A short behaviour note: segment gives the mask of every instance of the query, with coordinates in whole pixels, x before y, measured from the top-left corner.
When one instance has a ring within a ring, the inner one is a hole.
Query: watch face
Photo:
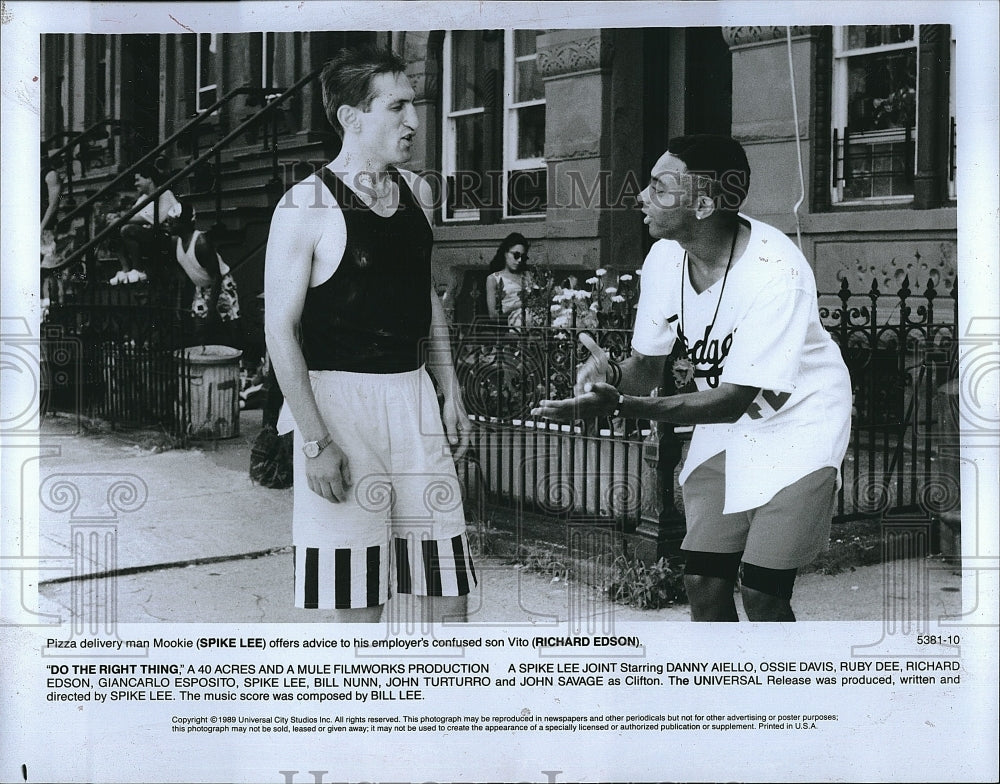
[[[308,442],[303,445],[303,450],[306,456],[310,458],[316,458],[320,452],[320,450],[317,442],[313,441],[312,442]]]

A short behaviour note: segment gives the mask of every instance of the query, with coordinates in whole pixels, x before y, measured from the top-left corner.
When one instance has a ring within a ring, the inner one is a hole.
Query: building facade
[[[188,33],[177,35],[47,35],[42,37],[42,135],[55,150],[86,129],[98,128],[64,155],[77,204],[151,150],[168,170],[178,172],[221,139],[220,155],[179,180],[174,192],[191,195],[199,207],[199,222],[219,227],[219,241],[248,303],[262,289],[263,249],[270,212],[284,187],[336,153],[337,143],[324,114],[314,72],[342,46],[366,41],[394,48],[407,61],[421,124],[412,167],[427,174],[435,188],[435,274],[457,319],[473,314],[478,284],[500,239],[516,230],[532,241],[532,264],[564,270],[636,269],[650,243],[634,202],[670,137],[691,132],[730,133],[745,144],[754,174],[745,211],[799,238],[822,290],[896,288],[906,275],[915,292],[932,283],[944,292],[955,284],[957,247],[955,187],[957,130],[952,63],[956,45],[948,25],[869,26],[737,27],[254,33]],[[287,91],[273,124],[241,126],[272,99]],[[201,113],[197,129],[182,132]]]

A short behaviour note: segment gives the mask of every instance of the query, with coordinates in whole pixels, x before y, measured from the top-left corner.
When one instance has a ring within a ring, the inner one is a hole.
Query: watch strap
[[[321,439],[317,441],[310,441],[303,444],[303,450],[307,457],[314,458],[318,456],[332,441],[332,437],[329,433]]]

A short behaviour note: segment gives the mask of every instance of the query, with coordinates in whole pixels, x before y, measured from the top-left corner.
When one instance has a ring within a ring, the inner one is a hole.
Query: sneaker
[[[147,274],[143,271],[139,270],[137,273],[138,277],[136,282],[144,282],[148,280]]]
[[[131,269],[125,274],[124,283],[139,283],[139,270]]]
[[[126,272],[122,271],[118,271],[114,277],[109,280],[109,284],[113,286],[119,285],[127,282]]]

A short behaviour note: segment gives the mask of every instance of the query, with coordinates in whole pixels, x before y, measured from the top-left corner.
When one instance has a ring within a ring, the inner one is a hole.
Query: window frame
[[[521,159],[517,157],[520,126],[520,110],[533,107],[546,105],[546,97],[519,102],[515,100],[515,92],[518,63],[530,60],[537,62],[538,55],[536,46],[535,52],[529,56],[515,56],[515,34],[520,31],[505,28],[504,33],[504,142],[502,183],[503,205],[503,215],[505,219],[515,219],[544,217],[545,212],[511,214],[508,193],[513,172],[528,171],[538,171],[547,169],[544,154],[540,157]]]
[[[501,66],[503,103],[499,108],[500,125],[497,144],[501,149],[490,149],[489,153],[498,154],[501,166],[499,194],[491,190],[500,200],[500,205],[492,204],[482,209],[472,208],[457,210],[449,217],[449,180],[457,170],[457,121],[466,117],[483,116],[489,119],[486,105],[458,110],[453,109],[453,36],[456,31],[445,30],[442,47],[441,136],[441,162],[442,192],[440,219],[443,224],[464,224],[482,221],[497,206],[501,220],[515,220],[545,218],[545,209],[539,212],[511,214],[508,190],[512,174],[521,171],[544,171],[547,179],[545,156],[525,159],[517,158],[517,136],[519,128],[519,112],[523,109],[546,104],[545,97],[519,102],[515,100],[514,86],[517,62],[533,59],[537,61],[537,50],[533,55],[514,58],[514,29],[503,29],[502,62],[495,65]],[[496,172],[478,172],[484,177],[494,177]]]
[[[260,49],[260,57],[259,62],[260,76],[258,85],[266,94],[275,87],[275,76],[276,32],[256,32],[251,34],[250,50],[252,54],[259,45]]]
[[[486,107],[482,106],[458,110],[452,110],[453,95],[452,84],[453,69],[452,64],[453,31],[449,30],[445,32],[442,53],[442,118],[442,184],[441,217],[442,223],[460,223],[480,221],[482,211],[477,208],[468,208],[456,211],[456,215],[448,216],[449,197],[448,190],[449,177],[457,171],[457,133],[455,129],[457,119],[466,117],[486,114]]]
[[[907,41],[876,46],[849,48],[846,44],[848,25],[833,25],[832,46],[831,107],[831,125],[836,135],[832,144],[830,164],[832,174],[829,193],[831,206],[852,206],[905,205],[913,202],[914,196],[912,182],[908,193],[851,198],[844,195],[846,179],[844,170],[847,164],[844,140],[840,135],[841,130],[848,128],[848,67],[851,58],[909,50],[913,50],[916,66],[916,76],[913,117],[911,129],[904,128],[875,130],[851,135],[851,140],[868,137],[875,143],[879,142],[878,136],[884,137],[884,142],[889,143],[906,140],[906,134],[909,129],[912,158],[909,162],[911,175],[916,169],[919,144],[918,125],[918,107],[920,88],[920,25],[913,24],[913,38]]]
[[[949,120],[947,164],[948,168],[947,179],[947,196],[950,201],[957,201],[957,120],[956,97],[957,84],[956,77],[956,40],[953,27],[950,39],[949,80],[948,113]]]
[[[211,78],[216,78],[212,83],[202,84],[202,44],[204,35],[209,37],[209,51],[214,46],[216,51],[212,52],[213,59],[212,66],[218,65],[214,59],[220,56],[221,51],[219,33],[196,33],[195,46],[195,88],[194,92],[195,102],[195,113],[199,114],[217,101],[219,97],[219,86],[217,78],[217,73],[213,73]],[[213,91],[214,97],[209,101],[203,103],[203,97],[209,90]]]
[[[261,59],[261,86],[266,91],[275,88],[275,66],[276,44],[276,33],[272,32],[263,32]]]
[[[89,125],[99,120],[110,118],[113,113],[113,71],[111,67],[113,58],[112,43],[109,35],[92,34],[85,37],[88,68],[88,83],[95,86],[86,91],[87,101],[85,109],[85,125]]]

